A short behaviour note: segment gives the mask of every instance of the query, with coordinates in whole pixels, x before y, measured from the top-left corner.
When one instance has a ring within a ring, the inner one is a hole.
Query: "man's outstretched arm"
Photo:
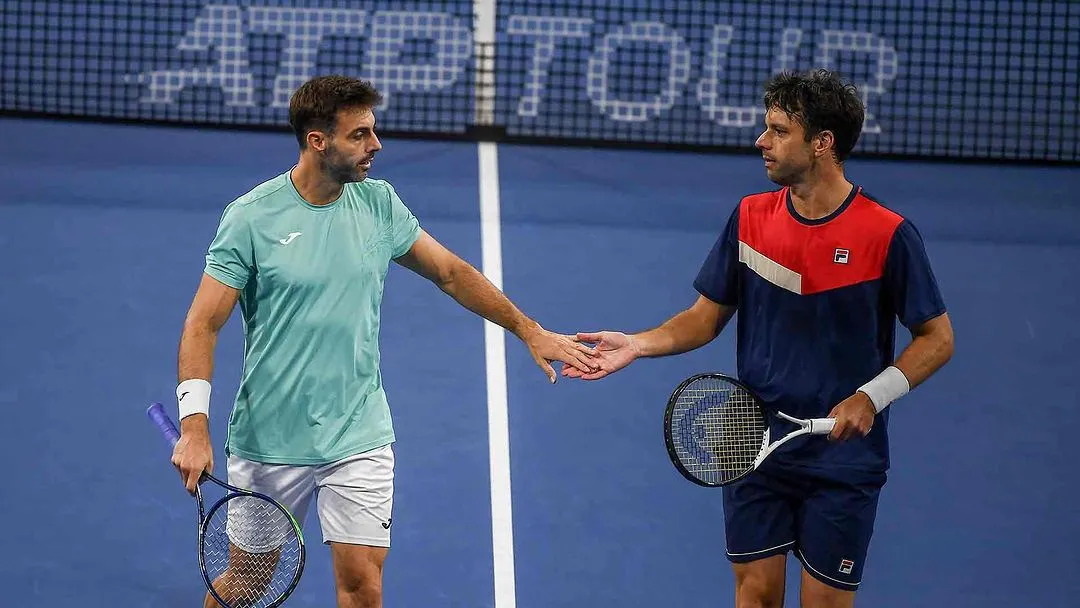
[[[595,344],[596,359],[601,369],[588,373],[576,368],[563,370],[563,376],[588,380],[596,380],[615,372],[641,357],[658,357],[684,353],[705,345],[717,337],[735,312],[735,307],[719,304],[703,296],[699,296],[696,302],[689,308],[680,312],[656,328],[632,335],[610,331],[577,333],[577,338],[582,341]]]
[[[449,250],[421,229],[420,235],[407,253],[394,261],[428,279],[467,309],[508,330],[524,342],[538,365],[544,370],[551,382],[556,382],[556,373],[549,362],[560,361],[582,372],[594,372],[597,368],[593,360],[593,350],[573,337],[549,332],[517,308],[506,295],[492,284],[481,272]]]

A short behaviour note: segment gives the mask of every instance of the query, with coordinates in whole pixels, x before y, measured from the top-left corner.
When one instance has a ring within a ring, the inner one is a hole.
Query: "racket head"
[[[231,490],[207,511],[200,527],[199,540],[199,563],[209,593],[224,607],[273,608],[282,604],[295,589],[302,575],[306,554],[301,527],[289,511],[268,496],[234,487],[210,477],[213,481]]]
[[[664,436],[669,457],[678,471],[691,482],[706,487],[717,487],[730,484],[743,478],[754,470],[757,457],[768,444],[768,422],[760,402],[748,388],[736,379],[722,373],[703,373],[689,377],[676,387],[669,398],[664,417]]]

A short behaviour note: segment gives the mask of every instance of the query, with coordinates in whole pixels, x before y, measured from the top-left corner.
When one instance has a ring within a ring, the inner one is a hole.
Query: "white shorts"
[[[285,465],[260,463],[230,455],[227,463],[228,483],[270,496],[284,505],[300,523],[304,522],[312,497],[317,496],[317,507],[324,543],[337,542],[389,548],[394,482],[394,455],[391,444],[324,465]]]

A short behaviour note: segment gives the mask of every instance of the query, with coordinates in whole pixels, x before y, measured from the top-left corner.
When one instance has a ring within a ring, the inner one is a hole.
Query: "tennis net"
[[[752,2],[545,0],[332,1],[78,0],[1,0],[0,113],[238,127],[285,128],[289,95],[302,81],[316,74],[342,73],[372,80],[387,97],[378,119],[384,134],[683,148],[748,149],[762,126],[761,86],[770,75],[784,69],[830,68],[857,84],[867,105],[867,122],[856,155],[1078,162],[1080,151],[1080,2],[1015,0],[869,1],[856,4],[841,0]],[[485,5],[494,10],[494,37],[477,35],[478,13]],[[476,94],[482,82],[495,83],[486,99]],[[491,110],[477,113],[478,99]]]

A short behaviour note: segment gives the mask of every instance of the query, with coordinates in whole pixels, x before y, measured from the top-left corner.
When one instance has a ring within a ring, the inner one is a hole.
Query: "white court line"
[[[494,590],[494,608],[515,608],[516,602],[511,491],[505,346],[505,329],[485,319],[485,340],[492,531]],[[482,272],[497,288],[502,289],[501,230],[497,144],[492,142],[479,142],[478,149],[481,221]],[[475,124],[489,126],[494,123],[495,61],[494,55],[496,0],[474,0],[474,36],[476,67]]]
[[[515,588],[512,507],[510,467],[505,346],[505,329],[485,319],[485,342],[488,412],[488,422],[495,604],[495,608],[514,608],[516,603]],[[497,288],[502,289],[502,266],[497,144],[490,142],[479,142],[478,147],[481,218],[482,272]]]

